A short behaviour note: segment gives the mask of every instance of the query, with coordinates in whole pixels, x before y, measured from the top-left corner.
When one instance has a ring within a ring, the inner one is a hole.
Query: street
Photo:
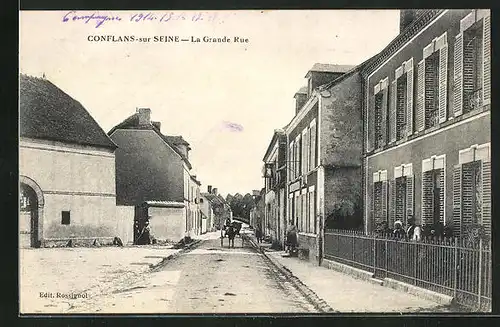
[[[222,249],[218,238],[206,240],[197,248],[170,261],[164,266],[150,273],[148,277],[126,288],[88,301],[81,307],[72,307],[67,313],[85,312],[110,313],[226,313],[317,312],[314,307],[262,254],[258,253],[248,243],[243,247],[238,237],[235,242],[235,248],[228,248],[226,240]]]

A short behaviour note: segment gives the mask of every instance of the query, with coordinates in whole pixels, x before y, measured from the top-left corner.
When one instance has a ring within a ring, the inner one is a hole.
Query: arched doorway
[[[40,247],[42,235],[41,231],[43,216],[43,195],[37,184],[32,180],[21,175],[20,182],[20,201],[19,224],[19,248]]]

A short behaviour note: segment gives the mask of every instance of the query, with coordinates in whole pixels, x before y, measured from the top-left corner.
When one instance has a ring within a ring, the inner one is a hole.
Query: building
[[[200,207],[202,219],[202,233],[211,232],[215,230],[214,219],[214,212],[211,201],[210,201],[208,197],[205,196],[206,193],[201,193],[200,196]],[[211,191],[210,188],[209,191]]]
[[[170,136],[162,134],[160,122],[151,121],[151,110],[147,108],[138,108],[135,113],[110,130],[109,136],[119,147],[116,153],[116,201],[122,213],[128,217],[135,217],[135,235],[145,221],[150,218],[146,216],[146,211],[142,211],[138,208],[149,202],[151,207],[158,203],[162,204],[157,209],[163,212],[157,216],[167,217],[165,203],[173,203],[173,207],[169,209],[179,209],[179,204],[183,204],[182,215],[175,214],[170,218],[161,219],[178,219],[183,220],[174,224],[179,230],[172,232],[173,235],[194,236],[201,231],[201,226],[198,200],[200,183],[192,173],[192,167],[189,161],[189,144],[180,136]],[[156,231],[152,230],[153,236]]]
[[[355,229],[361,227],[362,190],[361,186],[362,176],[362,82],[361,69],[366,63],[356,67],[344,65],[314,65],[307,75],[308,81],[307,95],[302,88],[296,95],[296,114],[286,128],[288,143],[288,193],[287,216],[292,218],[299,231],[299,247],[311,261],[321,262],[323,247],[323,234],[325,228],[336,228]]]
[[[19,243],[20,247],[30,247],[49,246],[55,243],[72,239],[78,242],[86,238],[111,237],[119,236],[123,238],[125,232],[116,217],[115,170],[115,151],[117,147],[82,105],[48,80],[24,75],[20,75],[20,99],[19,108],[20,130],[19,157],[20,190]]]
[[[261,227],[265,236],[269,236],[274,243],[278,243],[284,247],[286,227],[286,197],[287,165],[286,161],[287,141],[286,135],[283,129],[278,129],[274,131],[272,139],[263,158],[264,164],[265,192],[264,199],[265,203],[264,210],[264,221]]]
[[[491,235],[491,164],[490,141],[491,69],[490,10],[402,10],[400,33],[363,71],[365,88],[364,93],[364,215],[366,231],[373,231],[386,222],[391,226],[396,219],[406,223],[410,217],[415,217],[417,224],[426,225],[442,224],[452,227],[455,236],[464,236],[470,228],[483,228],[486,235]]]
[[[206,193],[201,193],[201,196],[209,201],[213,211],[213,216],[212,223],[213,229],[220,229],[225,222],[227,218],[233,219],[232,212],[230,205],[227,202],[218,192],[217,188],[212,187],[212,185],[208,185]]]

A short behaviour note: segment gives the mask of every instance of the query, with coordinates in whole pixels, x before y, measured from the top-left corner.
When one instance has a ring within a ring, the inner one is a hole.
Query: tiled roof
[[[356,66],[350,65],[345,65],[329,64],[315,63],[308,73],[309,75],[309,72],[321,72],[340,73],[344,73],[350,70]]]
[[[189,144],[180,136],[170,136],[162,134],[159,129],[152,124],[146,125],[139,125],[139,118],[137,112],[127,118],[123,121],[111,129],[108,133],[109,136],[118,129],[140,129],[153,130],[178,154],[191,170],[192,167],[187,157],[177,148],[175,144],[184,144],[181,142],[185,142],[185,144]]]
[[[422,10],[418,15],[416,19],[409,25],[397,36],[380,52],[376,55],[373,59],[363,70],[363,75],[368,76],[372,72],[381,64],[388,59],[391,55],[405,44],[412,38],[420,31],[427,26],[428,23],[444,11],[443,9],[430,9],[428,10]]]
[[[21,74],[19,88],[19,110],[20,136],[25,137],[101,147],[114,149],[118,148],[115,144],[81,104],[48,80]]]
[[[307,87],[305,86],[301,87],[295,94],[307,94],[308,92]]]

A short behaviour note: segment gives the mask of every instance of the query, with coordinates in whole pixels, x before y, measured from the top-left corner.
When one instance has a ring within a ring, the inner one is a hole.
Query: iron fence
[[[408,241],[388,236],[383,236],[371,234],[365,234],[359,231],[325,230],[325,258],[365,270],[373,272],[375,278],[389,278],[451,296],[457,303],[479,311],[491,311],[492,286],[491,253],[491,246],[489,242],[481,240],[471,245],[466,240],[452,239],[428,239],[420,241]]]

